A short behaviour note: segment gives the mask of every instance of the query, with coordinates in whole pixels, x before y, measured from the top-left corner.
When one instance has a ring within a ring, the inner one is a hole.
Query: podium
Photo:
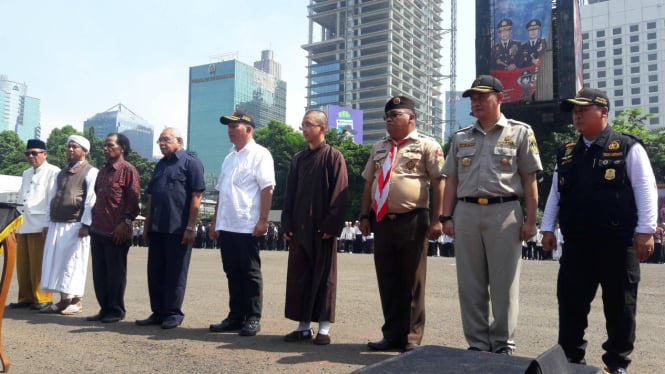
[[[424,346],[353,372],[359,374],[398,374],[415,373],[422,374],[435,373],[458,374],[603,374],[603,370],[593,367],[568,363],[561,347],[557,345],[534,359],[516,356],[510,356],[485,352],[481,352],[438,346]]]

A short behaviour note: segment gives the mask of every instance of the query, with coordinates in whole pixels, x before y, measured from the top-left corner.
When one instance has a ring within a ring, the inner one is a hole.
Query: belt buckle
[[[395,220],[397,218],[397,214],[388,214],[385,216],[391,220]]]
[[[478,198],[477,201],[478,204],[481,205],[488,205],[489,203],[489,199],[487,198]]]

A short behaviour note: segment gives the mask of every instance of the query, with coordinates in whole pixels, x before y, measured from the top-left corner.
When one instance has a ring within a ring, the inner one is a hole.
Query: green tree
[[[48,159],[50,163],[59,167],[62,169],[68,165],[67,156],[67,140],[70,135],[83,135],[78,132],[70,125],[67,125],[62,128],[52,130],[47,140],[47,148],[49,155]]]
[[[293,155],[306,147],[306,143],[300,133],[295,131],[293,128],[279,121],[272,120],[264,127],[256,129],[254,136],[255,141],[265,147],[270,151],[274,161],[276,184],[273,196],[272,205],[272,209],[282,209],[284,200],[286,181],[291,160]]]
[[[126,158],[127,161],[136,167],[140,177],[141,201],[143,208],[147,202],[147,196],[145,192],[152,177],[156,163],[145,158],[140,155],[136,152],[132,151]]]
[[[365,145],[355,143],[352,138],[333,128],[327,131],[326,136],[326,141],[331,145],[339,149],[345,158],[349,183],[349,188],[351,196],[351,206],[348,213],[347,220],[354,220],[360,215],[360,208],[365,181],[362,175],[363,171],[370,153],[370,147]]]
[[[655,129],[648,129],[647,120],[656,115],[651,113],[643,114],[642,108],[628,108],[613,120],[613,130],[631,134],[641,138],[651,162],[651,165],[655,175],[657,183],[663,183],[665,179],[665,129],[661,128]]]
[[[26,148],[26,144],[19,138],[17,132],[7,130],[0,132],[0,159],[0,174],[17,176],[21,176],[23,171],[30,167],[23,153]]]

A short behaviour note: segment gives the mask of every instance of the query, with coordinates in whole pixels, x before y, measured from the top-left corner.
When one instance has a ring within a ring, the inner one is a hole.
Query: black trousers
[[[602,298],[608,338],[602,346],[606,352],[603,356],[603,360],[608,367],[627,367],[630,362],[629,355],[634,347],[636,324],[635,320],[637,294],[640,277],[640,266],[634,248],[627,246],[624,241],[599,232],[595,232],[584,238],[566,237],[563,248],[557,285],[557,294],[559,305],[559,343],[571,362],[583,362],[587,343],[584,339],[584,332],[588,325],[587,317],[599,284],[602,289]]]
[[[223,269],[227,277],[229,292],[229,306],[230,310],[228,318],[235,321],[260,320],[262,313],[262,291],[263,287],[259,249],[259,239],[249,234],[219,231],[218,243],[220,247]]]
[[[99,314],[102,316],[108,316],[124,318],[126,311],[125,309],[124,298],[126,288],[127,270],[127,257],[129,248],[131,243],[131,238],[121,245],[117,245],[113,242],[112,237],[91,233],[91,255],[92,261],[93,283],[97,300],[100,306]]]
[[[420,209],[410,213],[404,214],[391,219],[387,216],[380,222],[376,222],[372,216],[372,227],[375,234],[375,244],[374,259],[383,314],[385,323],[382,327],[383,337],[390,341],[403,344],[408,343],[420,344],[423,336],[425,323],[425,301],[426,269],[428,242],[425,236],[429,223],[428,210]]]
[[[162,321],[167,318],[174,319],[181,322],[184,318],[184,314],[181,309],[184,299],[191,256],[192,245],[182,245],[183,234],[168,234],[149,232],[148,264],[148,286],[153,317]]]

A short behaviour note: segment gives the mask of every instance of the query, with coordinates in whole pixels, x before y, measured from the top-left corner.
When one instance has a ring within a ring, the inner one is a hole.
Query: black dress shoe
[[[255,336],[260,330],[260,324],[259,320],[251,319],[253,320],[248,320],[242,328],[239,333],[239,335],[244,336]]]
[[[403,348],[404,353],[405,352],[408,352],[418,348],[421,347],[417,344],[413,343],[406,343]]]
[[[100,313],[84,318],[88,321],[93,321],[93,322],[102,320],[104,316],[103,314]]]
[[[18,302],[16,303],[10,303],[7,307],[11,309],[15,309],[26,308],[30,307],[33,304],[29,302]]]
[[[211,324],[209,327],[209,331],[214,333],[225,332],[233,332],[238,331],[243,328],[243,323],[239,321],[232,320],[226,317],[221,323],[217,324]]]
[[[172,329],[178,327],[182,322],[182,320],[176,318],[170,317],[166,319],[161,323],[162,330],[163,329]]]
[[[401,348],[401,344],[396,342],[390,341],[385,338],[381,340],[376,342],[368,342],[368,347],[373,350],[382,351],[397,348]]]
[[[124,319],[124,317],[123,316],[107,315],[100,319],[102,323],[115,323],[120,321]]]
[[[135,323],[136,325],[140,326],[159,325],[163,323],[160,319],[153,315],[152,315],[146,319],[142,320],[136,320]]]
[[[40,310],[46,307],[47,306],[53,304],[50,302],[45,302],[41,303],[35,303],[30,305],[30,309],[35,310]]]

